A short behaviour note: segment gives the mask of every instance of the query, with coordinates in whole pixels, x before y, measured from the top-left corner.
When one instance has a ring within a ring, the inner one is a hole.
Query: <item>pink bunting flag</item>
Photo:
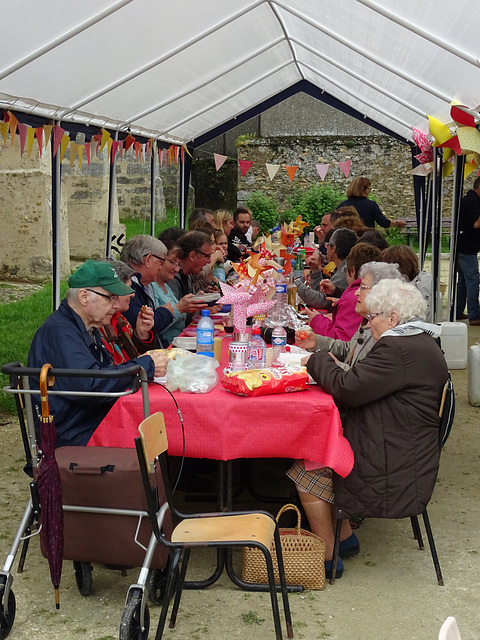
[[[322,181],[324,181],[325,178],[330,166],[329,164],[316,164],[316,170]]]
[[[28,129],[27,125],[26,125],[22,123],[18,123],[17,126],[20,139],[21,152],[21,156],[23,156],[24,151],[27,138],[27,129]]]
[[[423,132],[416,128],[412,126],[412,138],[414,142],[422,152],[426,151],[433,146],[428,137]]]
[[[121,160],[123,157],[123,148],[124,142],[123,140],[119,140],[118,142],[118,146],[119,156]]]
[[[119,146],[119,142],[114,140],[112,141],[111,154],[111,159],[112,165]]]
[[[37,127],[39,128],[35,128],[35,132],[39,149],[40,157],[42,157],[43,145],[43,127]]]
[[[346,160],[348,161],[339,161],[338,163],[345,177],[348,178],[349,176],[351,165],[351,160]]]
[[[65,132],[65,130],[61,127],[57,125],[55,125],[54,130],[54,137],[53,156],[55,157],[61,142],[63,136]]]
[[[90,168],[91,152],[91,143],[89,142],[85,144],[85,150],[87,158],[88,165]]]
[[[228,156],[222,155],[215,153],[214,154],[214,158],[216,170],[217,171],[222,167],[226,160]]]
[[[243,160],[245,159],[240,159],[238,160],[242,176],[246,176],[245,175],[251,167],[253,165],[253,161]]]
[[[425,164],[433,161],[433,149],[429,149],[421,153],[414,156],[421,164]]]

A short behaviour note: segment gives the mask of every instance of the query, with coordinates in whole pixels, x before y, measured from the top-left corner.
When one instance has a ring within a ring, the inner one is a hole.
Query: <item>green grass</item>
[[[135,236],[135,235],[144,234],[150,235],[150,220],[128,219],[124,219],[119,221],[126,226],[126,236],[127,240]],[[180,226],[179,222],[180,216],[179,211],[175,209],[166,209],[166,219],[155,223],[155,238],[165,229],[174,226]]]
[[[26,366],[30,344],[35,333],[38,328],[52,311],[52,284],[50,283],[32,295],[17,301],[0,305],[0,363],[4,364],[14,361],[19,361]],[[15,411],[14,399],[12,395],[0,391],[0,410],[11,412]],[[8,384],[8,378],[2,374],[0,378],[1,388]],[[67,284],[63,281],[61,291],[62,297],[67,289]]]

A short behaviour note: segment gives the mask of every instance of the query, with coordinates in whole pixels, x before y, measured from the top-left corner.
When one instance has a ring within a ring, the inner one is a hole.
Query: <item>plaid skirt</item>
[[[332,470],[326,467],[315,469],[309,471],[305,470],[304,464],[304,460],[297,460],[287,472],[287,476],[297,485],[297,489],[301,492],[303,491],[311,494],[325,501],[334,504],[334,499],[332,475]]]

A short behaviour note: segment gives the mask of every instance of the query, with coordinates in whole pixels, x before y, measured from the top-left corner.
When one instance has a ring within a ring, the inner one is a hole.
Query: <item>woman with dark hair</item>
[[[384,216],[377,203],[368,198],[371,190],[371,179],[364,177],[358,177],[351,182],[347,189],[347,200],[341,202],[338,208],[348,206],[354,207],[367,227],[375,227],[375,222],[379,225],[386,228],[395,227],[395,226],[400,228],[405,227],[405,222],[401,220],[390,220]]]

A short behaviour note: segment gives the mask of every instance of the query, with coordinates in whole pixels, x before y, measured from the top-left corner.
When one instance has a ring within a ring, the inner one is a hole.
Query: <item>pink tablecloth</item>
[[[351,471],[353,464],[353,453],[348,442],[343,436],[339,414],[331,396],[315,386],[310,386],[306,391],[250,398],[236,396],[224,390],[220,383],[208,394],[174,393],[184,420],[186,446],[186,456],[190,457],[229,460],[239,458],[301,458],[318,461],[321,465],[331,467],[344,478]],[[91,438],[89,446],[133,447],[138,425],[143,418],[143,410],[141,393],[119,398]],[[149,387],[150,404],[151,412],[162,411],[165,417],[170,454],[182,455],[182,436],[180,420],[174,403],[167,391],[153,382]]]

